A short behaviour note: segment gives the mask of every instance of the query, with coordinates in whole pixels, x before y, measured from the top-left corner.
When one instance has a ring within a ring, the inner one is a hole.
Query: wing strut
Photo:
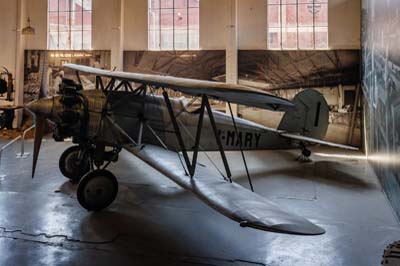
[[[101,77],[100,76],[96,76],[96,83],[95,88],[97,89],[101,89],[103,92],[105,88]]]
[[[207,111],[209,118],[221,156],[223,161],[227,176],[232,184],[231,173],[221,141],[219,137],[217,128],[211,107],[210,106],[208,98],[206,95],[202,95],[202,100],[196,134],[195,141],[195,145],[193,153],[192,162],[190,161],[179,126],[172,107],[169,97],[167,92],[163,88],[163,94],[173,127],[182,153],[187,167],[189,171],[190,176],[193,177],[195,173],[197,162],[197,158],[199,150],[200,144],[201,132],[203,124],[205,109]]]
[[[232,108],[231,109],[231,104],[229,101],[228,104],[231,116],[235,131],[236,136],[238,136],[239,142],[239,146],[241,153],[242,158],[244,163],[245,168],[249,183],[250,187],[252,192],[254,192],[254,190],[250,174],[249,173],[249,172],[246,159],[243,151],[242,140],[239,136],[237,127],[235,119],[233,115]]]

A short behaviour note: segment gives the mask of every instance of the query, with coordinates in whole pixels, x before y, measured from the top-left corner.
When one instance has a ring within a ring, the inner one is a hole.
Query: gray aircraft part
[[[296,111],[287,111],[282,119],[278,129],[293,133],[293,132],[298,133],[304,136],[319,139],[323,139],[325,136],[328,128],[329,114],[329,107],[323,95],[316,90],[308,89],[297,94],[293,101],[296,107]]]

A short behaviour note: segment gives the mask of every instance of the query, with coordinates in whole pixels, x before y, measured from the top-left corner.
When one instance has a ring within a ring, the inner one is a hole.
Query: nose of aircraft
[[[30,103],[25,107],[28,109],[36,115],[44,116],[44,117],[48,118],[52,114],[54,102],[53,98],[43,98],[34,101]]]

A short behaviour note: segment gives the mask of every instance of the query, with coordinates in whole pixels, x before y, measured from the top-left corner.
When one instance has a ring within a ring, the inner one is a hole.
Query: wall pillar
[[[228,0],[228,7],[229,13],[227,29],[226,48],[226,82],[232,84],[238,84],[238,0]],[[232,109],[233,115],[237,116],[238,112],[238,104],[232,104]],[[227,103],[226,109],[226,113],[230,113],[228,105]]]
[[[15,92],[14,94],[15,100],[14,98],[15,105],[20,106],[24,105],[24,57],[25,41],[25,37],[21,33],[22,28],[24,27],[25,9],[27,0],[17,0],[17,15],[16,34],[15,67],[15,81],[14,88]],[[15,126],[19,128],[22,124],[23,110],[20,109],[16,111],[16,115]]]
[[[111,70],[123,71],[123,55],[124,47],[123,49],[124,39],[124,12],[125,0],[119,0],[118,6],[117,4],[119,18],[118,21],[118,25],[113,26],[112,31],[113,29],[113,35],[115,36],[111,49]]]

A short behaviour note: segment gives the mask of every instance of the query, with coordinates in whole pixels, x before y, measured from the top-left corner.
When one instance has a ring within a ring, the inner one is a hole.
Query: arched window
[[[92,48],[92,0],[48,0],[48,50],[87,50]]]
[[[200,0],[149,0],[148,25],[149,23],[148,42],[148,46],[149,50],[194,50],[199,49],[199,4]]]
[[[278,50],[303,50],[324,49],[328,49],[328,0],[268,0],[268,48]]]

